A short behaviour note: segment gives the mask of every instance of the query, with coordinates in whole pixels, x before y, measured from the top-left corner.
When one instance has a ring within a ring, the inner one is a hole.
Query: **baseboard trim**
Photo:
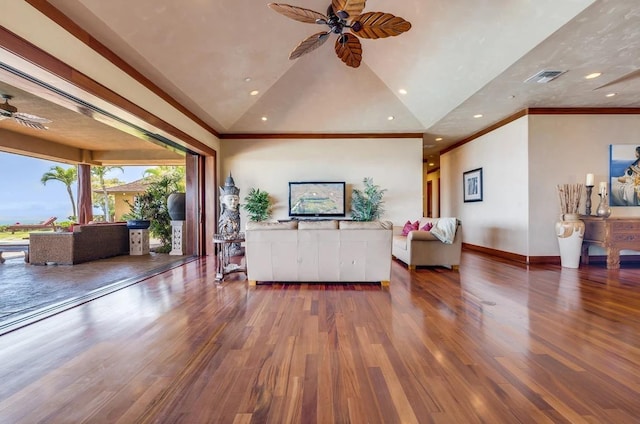
[[[512,261],[526,264],[528,262],[526,256],[504,251],[499,250],[482,246],[475,245],[466,243],[462,243],[462,248],[465,249],[487,254]]]
[[[462,243],[462,248],[468,250],[479,252],[511,261],[526,264],[561,264],[561,260],[560,256],[527,256],[485,247],[466,243]],[[640,263],[640,255],[631,254],[629,255],[620,255],[621,263]],[[589,264],[597,264],[606,263],[606,255],[589,255]]]

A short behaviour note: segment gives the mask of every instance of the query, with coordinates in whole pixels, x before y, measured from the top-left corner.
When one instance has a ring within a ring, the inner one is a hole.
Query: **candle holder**
[[[591,202],[592,191],[594,186],[592,185],[587,185],[586,188],[586,193],[587,195],[585,203],[585,215],[590,216],[591,214],[592,200]]]

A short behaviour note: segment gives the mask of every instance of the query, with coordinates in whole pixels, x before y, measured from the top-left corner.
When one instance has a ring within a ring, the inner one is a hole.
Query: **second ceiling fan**
[[[377,12],[362,13],[365,6],[365,0],[332,0],[332,4],[328,7],[326,15],[312,10],[279,3],[269,3],[268,7],[285,16],[301,22],[318,24],[327,26],[328,30],[314,34],[301,42],[290,54],[289,59],[295,59],[314,50],[326,42],[332,33],[338,35],[335,45],[336,54],[346,65],[355,68],[359,67],[362,59],[362,47],[358,37],[372,39],[383,38],[399,35],[411,29],[411,24],[402,18],[389,13]],[[345,29],[349,29],[350,32],[344,33]]]

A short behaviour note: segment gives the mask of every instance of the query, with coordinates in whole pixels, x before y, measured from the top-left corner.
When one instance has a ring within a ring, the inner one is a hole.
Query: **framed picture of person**
[[[482,168],[479,168],[469,171],[463,173],[463,196],[464,202],[474,202],[483,200],[483,191],[482,172]]]
[[[640,144],[626,144],[624,145],[610,145],[609,178],[609,202],[610,206],[640,206]]]

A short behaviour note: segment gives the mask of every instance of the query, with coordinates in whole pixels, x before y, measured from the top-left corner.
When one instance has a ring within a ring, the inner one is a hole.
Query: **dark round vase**
[[[128,220],[127,223],[127,228],[130,229],[148,229],[150,226],[150,221],[148,220]]]
[[[185,221],[185,200],[186,194],[178,192],[176,193],[172,193],[168,196],[167,201],[167,205],[170,218],[175,221]]]

